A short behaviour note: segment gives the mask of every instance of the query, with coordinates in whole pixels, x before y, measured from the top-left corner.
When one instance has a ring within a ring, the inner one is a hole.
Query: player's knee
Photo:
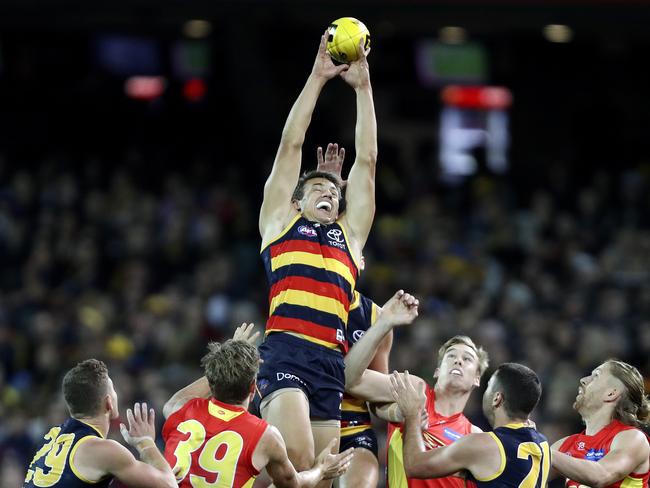
[[[311,469],[314,463],[315,457],[313,453],[308,449],[298,447],[294,448],[288,446],[287,449],[288,456],[297,471],[303,471]]]

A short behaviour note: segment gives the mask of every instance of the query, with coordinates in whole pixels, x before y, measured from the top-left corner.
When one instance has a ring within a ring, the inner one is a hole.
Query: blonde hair
[[[470,337],[462,335],[457,335],[447,341],[439,348],[438,352],[437,367],[440,367],[443,358],[447,351],[452,347],[459,344],[467,346],[474,351],[478,359],[478,368],[479,376],[480,378],[487,369],[489,365],[489,357],[487,352],[481,347],[477,347]]]
[[[615,406],[614,418],[627,425],[638,427],[648,425],[650,418],[650,401],[645,393],[644,380],[638,369],[631,365],[622,361],[615,359],[609,359],[605,363],[608,367],[612,375],[622,382],[625,387],[625,392]]]

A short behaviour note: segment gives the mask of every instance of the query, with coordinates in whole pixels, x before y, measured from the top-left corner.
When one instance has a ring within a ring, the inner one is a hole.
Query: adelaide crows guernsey
[[[255,468],[252,461],[252,455],[268,425],[264,420],[258,418],[239,407],[220,402],[215,399],[196,398],[186,403],[183,407],[168,418],[164,425],[162,434],[166,444],[164,456],[174,470],[178,469],[177,479],[181,479],[179,488],[190,488],[194,486],[212,486],[216,488],[251,488],[259,472]]]
[[[614,420],[593,436],[584,434],[584,432],[567,437],[558,450],[578,459],[584,459],[597,462],[609,453],[613,439],[619,433],[628,430],[636,429],[635,427],[624,424],[618,420]],[[648,488],[649,471],[644,473],[631,473],[621,480],[608,486],[608,488]],[[566,487],[579,488],[581,484],[572,480],[566,480]]]
[[[501,426],[488,433],[493,437],[499,448],[501,459],[501,465],[499,471],[489,478],[478,479],[470,475],[468,477],[468,486],[480,488],[516,488],[520,487],[535,488],[545,488],[548,479],[551,461],[550,450],[547,439],[533,428],[528,427],[521,423]]]
[[[347,326],[347,337],[350,348],[359,340],[375,321],[377,317],[379,308],[375,303],[355,290],[353,303],[350,308]],[[348,436],[355,435],[372,428],[370,414],[366,401],[357,399],[350,395],[344,394],[341,409],[341,436]]]
[[[388,423],[387,471],[388,483],[389,488],[461,488],[466,486],[464,479],[452,476],[443,478],[431,479],[411,479],[406,477],[403,459],[403,424]],[[435,390],[427,384],[426,391],[426,409],[428,416],[428,428],[422,432],[425,448],[429,450],[449,445],[462,437],[472,432],[472,425],[462,412],[448,417],[438,414],[435,409]]]
[[[358,268],[351,253],[345,230],[339,223],[325,225],[310,221],[298,214],[279,236],[268,244],[261,253],[270,287],[269,300],[269,318],[266,325],[266,333],[288,332],[316,344],[343,352],[347,352],[346,327],[350,307],[358,274]]]
[[[98,488],[106,488],[112,480],[111,476],[99,481],[92,481],[85,478],[78,472],[74,463],[74,458],[77,450],[86,440],[97,437],[103,438],[102,434],[92,426],[74,418],[70,417],[62,425],[52,428],[44,437],[45,442],[36,453],[30,464],[22,488],[32,488],[36,487],[43,488],[54,487],[59,488],[79,488],[91,486]]]

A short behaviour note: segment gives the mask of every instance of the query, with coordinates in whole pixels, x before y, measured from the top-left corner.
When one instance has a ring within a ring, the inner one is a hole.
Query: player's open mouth
[[[462,371],[458,369],[452,369],[450,372],[450,374],[461,376],[463,375]]]
[[[332,206],[331,202],[327,201],[321,201],[317,203],[316,208],[320,210],[325,210],[329,212],[332,208]]]

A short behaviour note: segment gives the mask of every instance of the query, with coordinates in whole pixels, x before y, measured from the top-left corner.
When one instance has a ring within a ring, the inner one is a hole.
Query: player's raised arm
[[[350,350],[345,358],[345,367],[346,389],[350,394],[374,401],[390,401],[388,377],[381,373],[374,373],[366,370],[376,354],[378,347],[385,337],[395,326],[410,323],[417,317],[419,301],[411,295],[400,290],[384,305],[376,322]],[[374,385],[381,386],[377,383],[383,382],[384,386],[377,393],[377,397],[368,398],[368,389],[362,383],[372,381]]]
[[[264,196],[259,219],[259,227],[263,243],[273,238],[288,223],[294,210],[291,204],[291,197],[299,177],[301,162],[302,147],[309,124],[318,98],[322,89],[326,82],[348,68],[347,65],[336,66],[327,52],[326,45],[327,35],[323,34],[312,71],[306,83],[291,110],[283,128],[280,144],[277,152],[271,173],[265,185]]]
[[[377,155],[377,126],[367,56],[370,50],[365,50],[361,41],[359,46],[360,52],[360,58],[350,64],[349,69],[341,73],[341,77],[354,89],[356,94],[357,118],[355,133],[355,143],[356,157],[348,178],[346,200],[346,213],[343,217],[344,222],[350,231],[356,256],[360,256],[371,228],[375,211],[375,175]]]

